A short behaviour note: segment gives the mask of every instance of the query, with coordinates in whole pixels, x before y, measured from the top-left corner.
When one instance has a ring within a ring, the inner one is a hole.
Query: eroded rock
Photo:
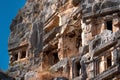
[[[13,20],[10,27],[11,32],[9,38],[8,49],[10,57],[10,64],[9,75],[13,77],[17,80],[73,80],[118,80],[120,79],[119,75],[120,71],[119,72],[120,62],[120,54],[119,56],[120,50],[120,17],[119,10],[120,0],[27,0],[25,6],[19,11],[17,15]]]

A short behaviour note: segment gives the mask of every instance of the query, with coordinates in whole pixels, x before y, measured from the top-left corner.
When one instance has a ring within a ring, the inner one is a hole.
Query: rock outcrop
[[[8,49],[10,57],[10,61],[9,76],[13,77],[17,80],[119,80],[120,78],[120,41],[120,4],[120,0],[27,0],[25,6],[20,10],[15,18],[12,22],[10,27],[11,33],[9,39],[9,49]]]

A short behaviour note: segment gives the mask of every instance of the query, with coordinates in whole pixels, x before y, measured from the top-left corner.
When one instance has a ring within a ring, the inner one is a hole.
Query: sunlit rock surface
[[[17,15],[13,20],[10,27],[11,33],[9,39],[9,47],[8,49],[10,57],[9,75],[17,80],[119,80],[120,78],[120,0],[27,0],[25,6],[19,11]]]

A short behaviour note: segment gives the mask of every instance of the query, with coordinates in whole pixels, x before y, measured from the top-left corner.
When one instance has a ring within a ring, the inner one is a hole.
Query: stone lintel
[[[20,46],[18,46],[7,50],[9,51],[9,52],[20,49],[21,48],[29,46],[28,45],[28,43]]]
[[[117,41],[109,41],[106,43],[101,45],[97,48],[95,48],[92,52],[95,54],[92,56],[96,56],[105,51],[109,49],[113,46],[117,44]]]
[[[49,25],[49,24],[53,19],[54,21],[55,16],[59,14],[56,12],[55,12],[50,16],[49,20],[48,18],[44,25],[45,27],[42,29],[45,30],[47,29],[47,25]]]

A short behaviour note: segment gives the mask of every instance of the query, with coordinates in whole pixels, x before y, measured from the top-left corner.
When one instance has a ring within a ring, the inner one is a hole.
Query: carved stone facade
[[[17,80],[119,80],[120,78],[120,11],[119,7],[120,3],[120,0],[27,0],[25,7],[18,12],[18,14],[10,26],[11,32],[9,40],[9,48],[10,62],[9,75],[13,77]]]

